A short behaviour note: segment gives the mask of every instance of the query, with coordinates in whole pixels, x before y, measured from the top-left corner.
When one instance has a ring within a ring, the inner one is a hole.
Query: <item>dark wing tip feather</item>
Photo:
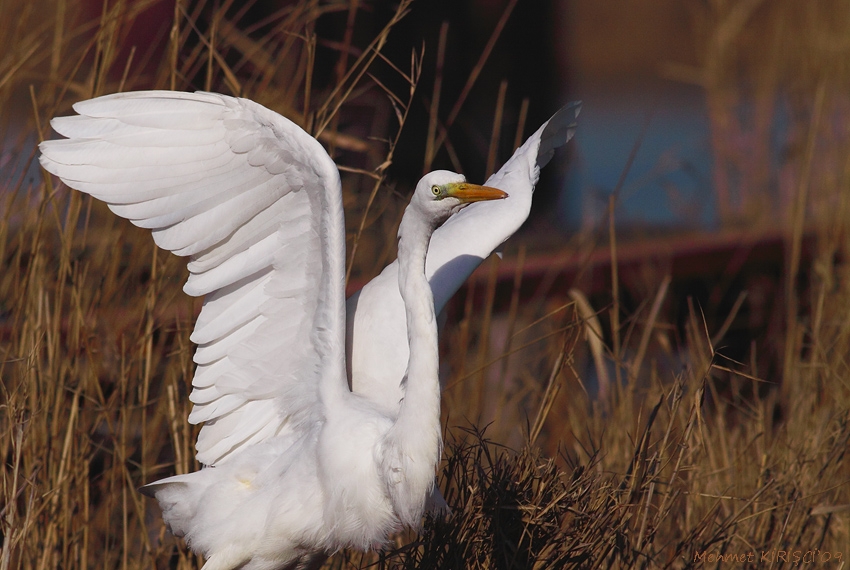
[[[577,118],[580,112],[582,105],[582,101],[574,101],[567,104],[554,114],[549,120],[541,135],[540,145],[538,150],[537,163],[540,168],[544,167],[552,158],[556,149],[565,144],[571,139],[575,132],[577,124]]]

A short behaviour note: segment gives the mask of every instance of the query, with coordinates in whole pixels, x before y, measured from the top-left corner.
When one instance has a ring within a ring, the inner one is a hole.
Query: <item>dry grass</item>
[[[787,208],[788,256],[783,326],[752,351],[752,363],[738,364],[723,358],[723,327],[708,331],[705,322],[723,322],[736,315],[705,315],[694,305],[682,328],[667,323],[665,278],[634,314],[621,313],[617,287],[605,307],[591,307],[580,292],[520,304],[516,295],[506,316],[493,313],[493,279],[468,298],[445,332],[447,448],[439,482],[454,513],[448,518],[428,521],[421,535],[406,534],[384,553],[339,553],[326,566],[400,568],[693,567],[727,556],[754,554],[736,567],[792,567],[795,555],[834,559],[817,567],[841,568],[850,542],[850,468],[844,458],[850,438],[850,275],[847,264],[850,181],[850,124],[845,103],[850,15],[836,3],[833,15],[788,0],[762,21],[770,38],[802,13],[805,24],[795,40],[811,57],[764,64],[773,74],[758,85],[788,86],[787,96],[801,112],[790,129],[803,141],[782,165],[794,191]],[[7,49],[0,60],[0,123],[3,127],[0,245],[0,474],[0,568],[196,568],[201,563],[164,529],[155,506],[134,489],[167,473],[192,471],[194,430],[186,421],[192,369],[189,335],[198,304],[179,291],[186,276],[183,261],[155,250],[148,233],[119,221],[101,205],[42,178],[34,171],[35,142],[48,135],[46,122],[78,99],[123,89],[204,87],[255,98],[300,122],[333,149],[343,164],[352,278],[369,277],[394,256],[393,234],[405,201],[387,189],[385,175],[421,69],[421,53],[413,52],[405,68],[392,64],[380,53],[394,19],[367,45],[354,45],[357,2],[296,2],[250,29],[240,27],[237,2],[177,4],[174,20],[150,32],[161,40],[134,49],[121,38],[157,4],[115,2],[87,18],[73,3],[17,0],[4,4],[0,38]],[[742,62],[727,55],[755,41],[749,21],[724,2],[711,2],[712,18],[701,16],[706,32],[710,98],[717,128],[728,127],[739,100],[722,99]],[[427,162],[450,140],[438,98],[433,96]],[[338,12],[348,23],[342,42],[316,36],[316,20],[325,12]],[[781,353],[782,376],[759,378],[756,351]],[[818,227],[811,264],[800,253],[803,231]],[[592,376],[611,378],[593,396]],[[334,71],[316,78],[317,58]],[[383,89],[388,73],[401,88]],[[342,117],[359,127],[342,131]],[[747,211],[728,206],[733,219]]]

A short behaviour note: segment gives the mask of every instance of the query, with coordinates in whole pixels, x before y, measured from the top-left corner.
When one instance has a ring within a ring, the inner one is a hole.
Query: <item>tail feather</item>
[[[174,476],[145,485],[138,490],[143,494],[156,499],[162,510],[162,516],[172,533],[179,537],[190,536],[193,524],[197,519],[197,513],[201,498],[208,485],[204,482],[203,471],[193,473]]]

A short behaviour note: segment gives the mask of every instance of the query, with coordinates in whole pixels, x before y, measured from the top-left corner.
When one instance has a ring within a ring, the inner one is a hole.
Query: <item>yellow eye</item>
[[[441,190],[439,186],[438,185],[434,185],[431,189],[432,193],[434,196],[438,196],[441,194]]]

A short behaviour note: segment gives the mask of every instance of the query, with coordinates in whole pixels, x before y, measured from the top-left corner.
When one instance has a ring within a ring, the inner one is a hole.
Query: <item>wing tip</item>
[[[577,126],[577,119],[584,103],[580,100],[569,102],[558,110],[549,120],[543,128],[540,139],[540,144],[538,151],[537,163],[539,168],[544,167],[552,158],[556,149],[566,144],[574,136]]]

